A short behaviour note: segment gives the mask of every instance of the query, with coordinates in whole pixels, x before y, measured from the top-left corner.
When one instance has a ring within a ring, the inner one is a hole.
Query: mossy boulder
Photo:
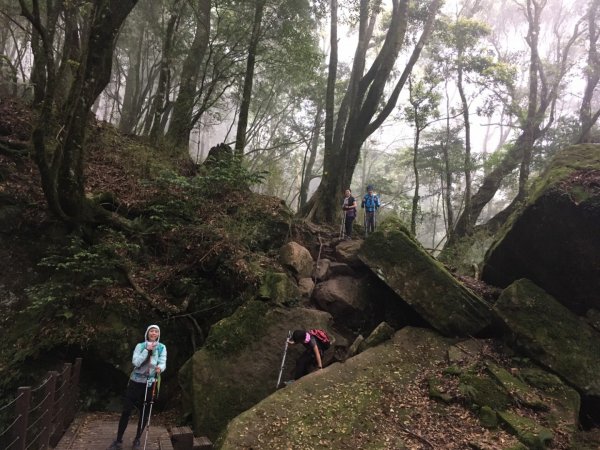
[[[179,377],[184,395],[184,411],[191,416],[195,432],[215,438],[232,418],[249,408],[275,391],[286,338],[288,331],[296,329],[322,328],[331,331],[329,314],[312,309],[297,308],[287,309],[274,307],[267,302],[251,301],[242,306],[231,316],[220,321],[212,327],[204,348],[196,352],[180,370]],[[304,348],[300,346],[289,346],[283,380],[290,379],[296,358]]]
[[[537,423],[529,418],[505,411],[503,412],[498,412],[498,417],[506,426],[510,432],[514,434],[517,438],[531,450],[544,450],[550,443],[553,437],[552,431],[546,428],[541,426]]]
[[[505,410],[512,402],[509,393],[499,385],[490,377],[484,374],[480,374],[471,372],[467,372],[460,375],[460,381],[459,390],[471,403],[479,407],[487,406],[495,410]]]
[[[286,273],[270,272],[266,272],[263,277],[261,286],[259,287],[258,294],[261,298],[270,300],[272,302],[279,305],[292,304],[298,301],[300,297],[300,291],[297,284]]]
[[[358,352],[362,352],[371,347],[378,345],[392,337],[395,331],[390,325],[385,322],[383,322],[378,325],[364,341],[360,344],[358,348]]]
[[[536,410],[549,410],[548,406],[544,401],[532,388],[522,381],[515,377],[505,369],[489,361],[486,366],[488,372],[495,380],[499,384],[504,388],[518,404],[524,405]]]
[[[420,246],[403,225],[395,221],[388,221],[381,224],[378,231],[371,233],[361,248],[359,254],[360,259],[382,280],[387,284],[426,321],[443,334],[449,336],[465,336],[477,334],[491,325],[492,317],[490,306],[460,283],[437,261],[433,258]]]
[[[397,442],[386,441],[380,430],[374,427],[374,420],[390,411],[382,411],[382,400],[387,394],[380,386],[407,386],[419,373],[432,368],[445,357],[448,345],[444,339],[432,331],[413,328],[405,328],[395,334],[391,340],[368,350],[348,360],[343,364],[335,364],[317,373],[307,376],[270,396],[230,422],[219,443],[222,450],[235,450],[243,448],[346,448],[354,443],[357,435],[361,435],[368,439],[369,448],[405,448],[402,436],[396,436]],[[393,414],[402,417],[410,412],[410,405],[395,405]]]
[[[518,280],[503,291],[494,309],[508,330],[507,336],[509,343],[538,363],[556,373],[569,384],[573,386],[580,392],[587,395],[600,396],[600,335],[582,319],[578,317],[529,280]]]
[[[600,220],[600,145],[587,144],[568,147],[558,153],[535,185],[531,196],[526,205],[508,221],[497,240],[488,251],[482,273],[483,281],[504,288],[517,279],[526,278],[537,284],[574,312],[582,314],[592,307],[600,309]]]

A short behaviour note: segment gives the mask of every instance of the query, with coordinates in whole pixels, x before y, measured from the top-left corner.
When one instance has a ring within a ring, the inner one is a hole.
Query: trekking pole
[[[288,331],[288,333],[285,344],[282,361],[281,365],[277,382],[276,389],[278,389],[281,382],[282,375],[285,363],[286,356],[288,347],[288,343],[292,336],[291,331]]]
[[[150,402],[148,420],[147,418],[146,427],[146,433],[144,443],[143,450],[146,450],[147,443],[150,426],[150,422],[152,411],[155,395],[156,389],[158,382],[156,379],[153,383]],[[142,412],[142,414],[142,421],[144,417]],[[147,394],[147,390],[149,389],[146,389],[146,396]]]

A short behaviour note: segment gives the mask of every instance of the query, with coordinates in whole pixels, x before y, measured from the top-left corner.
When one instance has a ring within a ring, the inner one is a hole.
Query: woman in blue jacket
[[[137,429],[132,448],[136,450],[141,448],[140,438],[148,420],[149,408],[143,405],[145,399],[149,402],[152,396],[153,386],[157,381],[157,377],[166,370],[167,350],[165,345],[159,342],[160,336],[160,329],[158,325],[149,325],[146,331],[144,342],[137,344],[133,352],[132,362],[134,367],[130,377],[124,398],[123,410],[119,422],[116,440],[107,449],[112,450],[121,450],[123,446],[123,436],[133,409],[137,408],[140,412]]]

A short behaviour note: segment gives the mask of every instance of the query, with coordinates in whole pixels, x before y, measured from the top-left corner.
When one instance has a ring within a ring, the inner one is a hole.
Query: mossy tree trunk
[[[389,98],[384,102],[384,89],[403,43],[409,17],[408,0],[393,0],[390,24],[383,44],[369,69],[365,72],[367,50],[369,49],[375,23],[380,10],[380,1],[360,0],[359,35],[348,87],[339,107],[330,145],[331,128],[333,111],[330,101],[326,105],[326,115],[324,165],[321,183],[312,197],[298,213],[307,220],[332,223],[336,221],[344,190],[349,187],[359,157],[362,144],[385,120],[395,107],[398,97],[432,30],[434,21],[441,4],[441,0],[434,0],[430,3],[426,20],[422,33],[401,76]],[[330,71],[336,69],[336,65],[330,60]],[[383,108],[379,109],[383,101]]]
[[[138,0],[112,0],[93,4],[84,18],[84,25],[80,25],[79,32],[83,36],[77,53],[82,56],[76,63],[77,69],[62,108],[57,108],[58,98],[54,43],[54,30],[48,27],[49,23],[43,20],[36,2],[31,10],[25,0],[19,0],[23,15],[31,22],[40,40],[40,45],[34,47],[35,64],[44,75],[37,78],[44,81],[35,86],[36,92],[35,97],[42,100],[35,105],[38,114],[32,134],[34,157],[40,172],[44,193],[51,211],[58,217],[69,222],[79,223],[90,219],[94,213],[84,198],[84,181],[85,133],[92,105],[110,80],[114,46],[117,33],[126,18]],[[75,45],[75,40],[61,39],[65,46]],[[75,54],[68,48],[64,48],[62,53]]]
[[[199,120],[199,115],[194,116],[194,107],[197,102],[197,85],[204,58],[209,44],[211,0],[199,0],[195,8],[196,28],[193,42],[184,61],[181,76],[181,80],[178,94],[173,107],[173,111],[166,137],[169,142],[175,147],[187,150],[189,142],[190,134],[197,120]]]

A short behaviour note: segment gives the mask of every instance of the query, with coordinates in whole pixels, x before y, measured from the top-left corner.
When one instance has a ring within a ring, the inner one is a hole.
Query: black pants
[[[125,431],[129,421],[130,416],[134,408],[137,408],[139,412],[139,417],[135,439],[140,439],[143,430],[147,423],[150,411],[150,404],[152,400],[152,388],[154,383],[148,385],[146,393],[146,383],[139,383],[130,380],[127,387],[123,402],[123,408],[118,427],[117,441],[121,442]],[[144,409],[144,398],[146,398],[146,406]]]
[[[352,233],[352,225],[355,218],[353,215],[352,217],[346,216],[345,219],[345,234],[347,237],[351,237]]]
[[[366,211],[365,216],[365,222],[366,230],[367,232],[371,232],[375,231],[375,211]]]
[[[301,355],[296,362],[294,373],[294,379],[297,380],[302,377],[310,373],[311,369],[317,365],[315,354],[313,348],[309,349],[306,349]],[[323,353],[321,349],[319,349],[320,355],[323,360]]]

